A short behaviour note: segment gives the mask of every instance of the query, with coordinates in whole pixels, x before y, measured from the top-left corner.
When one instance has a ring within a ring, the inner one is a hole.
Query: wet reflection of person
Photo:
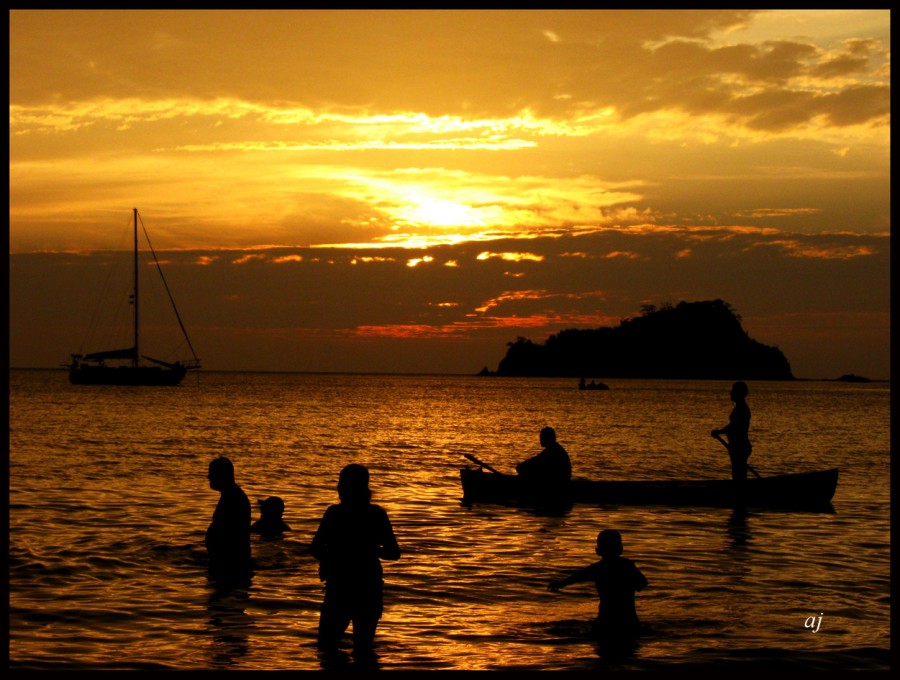
[[[226,457],[222,456],[210,462],[208,476],[210,488],[220,492],[220,497],[205,536],[205,543],[209,558],[209,577],[221,586],[233,586],[247,585],[252,571],[250,539],[251,507],[249,500],[243,490],[235,481],[233,463]]]
[[[631,639],[637,636],[640,625],[635,606],[635,593],[649,585],[646,578],[631,559],[622,557],[623,547],[621,536],[617,530],[606,529],[600,532],[597,537],[596,552],[602,559],[560,580],[552,581],[547,588],[554,592],[570,584],[590,581],[594,582],[600,599],[598,615],[594,625],[594,633],[601,639]]]
[[[325,584],[325,595],[320,614],[318,637],[319,650],[325,652],[336,651],[342,636],[352,621],[354,656],[371,654],[377,625],[383,613],[383,571],[380,559],[397,560],[401,555],[388,514],[381,506],[371,503],[368,469],[362,465],[350,464],[341,471],[338,484],[339,504],[331,505],[324,514],[310,546],[310,552],[319,562],[319,577]]]
[[[229,591],[217,590],[210,595],[207,604],[209,619],[209,627],[212,634],[212,640],[208,651],[209,663],[219,669],[226,670],[234,667],[250,651],[250,638],[254,628],[253,618],[246,611],[250,599],[248,589],[234,589]]]

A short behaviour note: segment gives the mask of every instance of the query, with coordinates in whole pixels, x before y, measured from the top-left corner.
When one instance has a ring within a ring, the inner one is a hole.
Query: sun
[[[406,225],[427,226],[442,228],[451,227],[481,227],[485,225],[484,217],[477,208],[455,201],[430,197],[419,194],[410,197],[407,205],[397,207],[392,209],[393,217],[399,222]]]

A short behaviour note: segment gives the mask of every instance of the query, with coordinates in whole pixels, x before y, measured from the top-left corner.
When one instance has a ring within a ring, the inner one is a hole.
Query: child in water
[[[597,537],[596,552],[602,559],[562,579],[550,582],[548,589],[555,592],[568,585],[581,582],[591,581],[595,583],[600,600],[597,619],[595,625],[595,631],[599,636],[624,637],[633,637],[638,633],[639,621],[635,607],[635,592],[644,589],[648,584],[647,579],[630,559],[622,557],[623,547],[621,536],[618,531],[608,529],[600,532]]]
[[[271,496],[263,500],[259,500],[260,510],[260,517],[251,527],[251,532],[261,534],[267,538],[275,537],[280,535],[285,531],[290,531],[290,527],[282,518],[284,510],[284,501],[279,497],[275,496]]]

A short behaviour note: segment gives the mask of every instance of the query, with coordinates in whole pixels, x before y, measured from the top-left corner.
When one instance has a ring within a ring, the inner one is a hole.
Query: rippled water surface
[[[176,388],[75,387],[59,371],[12,371],[10,383],[9,547],[10,667],[16,669],[230,669],[317,670],[326,666],[314,646],[322,586],[307,548],[323,511],[336,501],[336,475],[345,464],[358,461],[371,469],[374,500],[387,509],[404,554],[398,562],[385,562],[385,613],[377,634],[377,666],[385,670],[474,669],[545,670],[730,668],[850,670],[890,668],[890,384],[750,382],[752,463],[761,475],[840,467],[833,513],[749,512],[704,508],[576,506],[563,515],[545,516],[523,508],[462,504],[458,472],[470,452],[503,472],[539,450],[538,431],[554,425],[579,477],[631,479],[719,478],[729,476],[727,454],[708,432],[727,423],[729,383],[609,380],[610,391],[580,392],[570,380],[403,376],[205,373]],[[255,573],[250,589],[217,596],[207,581],[203,535],[219,496],[206,485],[207,464],[220,453],[233,458],[239,483],[253,501],[273,494],[284,497],[291,533],[279,541],[254,540]],[[593,644],[586,633],[598,605],[592,584],[580,584],[552,594],[546,583],[597,559],[593,552],[595,536],[603,527],[620,529],[628,555],[651,582],[636,601],[646,632],[633,650],[615,655]]]

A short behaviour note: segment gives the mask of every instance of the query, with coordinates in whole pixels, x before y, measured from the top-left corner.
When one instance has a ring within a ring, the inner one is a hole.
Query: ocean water
[[[574,475],[610,479],[720,478],[729,476],[727,453],[708,433],[728,422],[730,384],[711,381],[607,381],[610,391],[578,391],[574,380],[421,376],[200,373],[176,388],[71,387],[63,371],[10,371],[9,528],[9,665],[10,669],[113,670],[321,670],[337,663],[318,656],[314,642],[323,587],[307,548],[324,510],[335,501],[339,469],[353,461],[369,466],[374,500],[388,510],[403,553],[398,562],[385,562],[385,613],[377,633],[375,667],[384,670],[603,670],[689,669],[884,670],[890,669],[890,383],[750,382],[752,463],[761,475],[840,467],[833,513],[752,511],[744,515],[713,508],[575,506],[565,513],[547,516],[525,508],[462,504],[459,470],[469,452],[503,472],[539,451],[538,430],[551,424],[572,458]],[[234,460],[237,480],[253,501],[281,495],[292,531],[279,540],[253,539],[255,572],[249,589],[217,594],[207,579],[203,536],[218,498],[205,479],[209,460],[222,453]],[[593,642],[587,632],[598,605],[591,583],[549,593],[547,583],[596,560],[594,538],[604,527],[621,531],[626,551],[650,581],[636,601],[645,632],[632,649],[611,651]]]

